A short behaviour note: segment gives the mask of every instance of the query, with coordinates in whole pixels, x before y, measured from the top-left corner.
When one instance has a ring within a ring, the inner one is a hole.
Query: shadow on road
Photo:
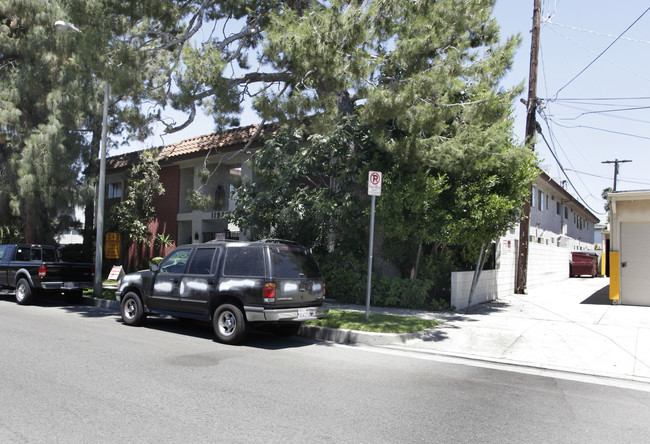
[[[182,335],[217,342],[212,327],[209,322],[198,321],[165,317],[152,316],[148,317],[143,327],[130,327],[136,330],[139,328],[145,328],[169,333]],[[244,343],[238,346],[245,347],[251,347],[269,350],[284,349],[302,347],[316,343],[316,342],[305,338],[295,337],[283,337],[275,335],[271,332],[255,328],[251,328],[247,338]],[[117,317],[116,322],[122,323],[121,318]]]
[[[64,296],[51,295],[46,297],[36,297],[28,306],[33,306],[47,308],[59,308],[65,310],[66,312],[79,314],[83,316],[92,318],[113,316],[116,314],[114,310],[102,309],[90,304],[90,299],[85,299],[81,303],[67,301]],[[13,295],[0,295],[0,302],[4,302],[17,304]]]
[[[581,302],[581,304],[602,305],[611,305],[609,297],[609,285],[608,285],[597,291],[590,296],[588,298]]]

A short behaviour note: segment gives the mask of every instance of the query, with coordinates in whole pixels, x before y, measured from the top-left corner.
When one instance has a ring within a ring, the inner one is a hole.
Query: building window
[[[568,219],[568,209],[565,205],[564,211],[565,215],[565,219]]]
[[[549,210],[549,195],[546,195],[546,210]]]
[[[558,202],[556,202],[556,211],[557,215],[561,215],[561,204]]]
[[[109,199],[120,198],[122,197],[122,183],[120,182],[116,182],[114,183],[109,183],[108,186],[108,197]]]
[[[539,211],[543,211],[544,201],[544,194],[540,189],[538,196],[539,197],[538,202],[538,209]]]
[[[536,198],[537,190],[535,186],[533,186],[532,189],[531,202],[531,206],[532,208],[536,208]]]

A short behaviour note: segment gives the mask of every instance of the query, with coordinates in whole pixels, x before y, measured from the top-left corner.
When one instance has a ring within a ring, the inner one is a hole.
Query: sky
[[[647,1],[629,0],[615,2],[602,0],[543,0],[537,88],[537,97],[542,99],[541,109],[536,116],[549,147],[539,134],[535,148],[544,169],[559,183],[566,179],[566,189],[604,222],[607,218],[603,207],[605,203],[601,196],[603,189],[614,186],[614,164],[601,163],[618,159],[632,161],[619,164],[616,191],[650,189],[650,7]],[[522,97],[527,99],[533,7],[533,0],[497,0],[493,15],[500,24],[503,36],[519,33],[523,39],[516,56],[513,68],[503,80],[504,87],[525,81],[526,89]],[[525,106],[517,100],[514,106],[516,118],[515,135],[523,141],[525,133]]]
[[[566,181],[565,188],[603,222],[607,219],[601,194],[604,188],[614,186],[614,164],[605,162],[619,160],[631,161],[620,163],[616,190],[650,190],[650,4],[642,0],[542,0],[537,96],[542,101],[537,116],[544,138],[538,135],[535,147],[542,168],[559,183]],[[523,40],[516,54],[513,67],[501,82],[505,89],[524,82],[524,93],[512,104],[515,120],[514,133],[520,142],[524,140],[526,109],[520,98],[527,99],[533,8],[533,0],[496,0],[493,16],[500,24],[503,38],[518,33]],[[213,132],[215,126],[206,117],[199,117],[183,132],[162,136],[162,128],[140,145],[130,145],[129,150],[162,145]],[[258,119],[251,111],[242,115],[241,126],[257,123]]]

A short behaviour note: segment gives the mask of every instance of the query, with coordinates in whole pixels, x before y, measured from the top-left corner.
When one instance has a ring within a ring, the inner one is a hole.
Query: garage
[[[650,290],[648,284],[648,271],[650,271],[650,222],[646,223],[621,223],[621,249],[620,260],[621,264],[620,283],[621,303],[629,305],[650,305]]]
[[[627,305],[639,305],[650,306],[650,289],[648,283],[648,275],[650,271],[650,190],[634,191],[612,192],[607,195],[610,203],[610,225],[611,235],[610,270],[611,274],[610,287],[610,298],[612,302]]]

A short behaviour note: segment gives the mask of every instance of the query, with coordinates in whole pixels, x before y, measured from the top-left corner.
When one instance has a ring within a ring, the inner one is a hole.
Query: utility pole
[[[536,95],[538,58],[541,15],[541,0],[534,0],[533,21],[533,27],[531,33],[531,50],[529,74],[529,78],[528,99],[526,103],[527,109],[526,127],[525,144],[533,151],[536,126],[535,114],[538,100]],[[520,222],[519,239],[519,250],[517,260],[515,288],[515,294],[525,294],[527,282],[527,272],[530,208],[530,199],[524,203],[524,213],[521,218]],[[532,183],[528,186],[532,193]]]
[[[613,161],[604,161],[600,163],[607,164],[611,164],[613,163],[615,165],[614,170],[614,180],[613,191],[616,191],[617,187],[617,178],[619,170],[619,163],[624,163],[633,162],[630,160],[620,160],[616,159]]]

